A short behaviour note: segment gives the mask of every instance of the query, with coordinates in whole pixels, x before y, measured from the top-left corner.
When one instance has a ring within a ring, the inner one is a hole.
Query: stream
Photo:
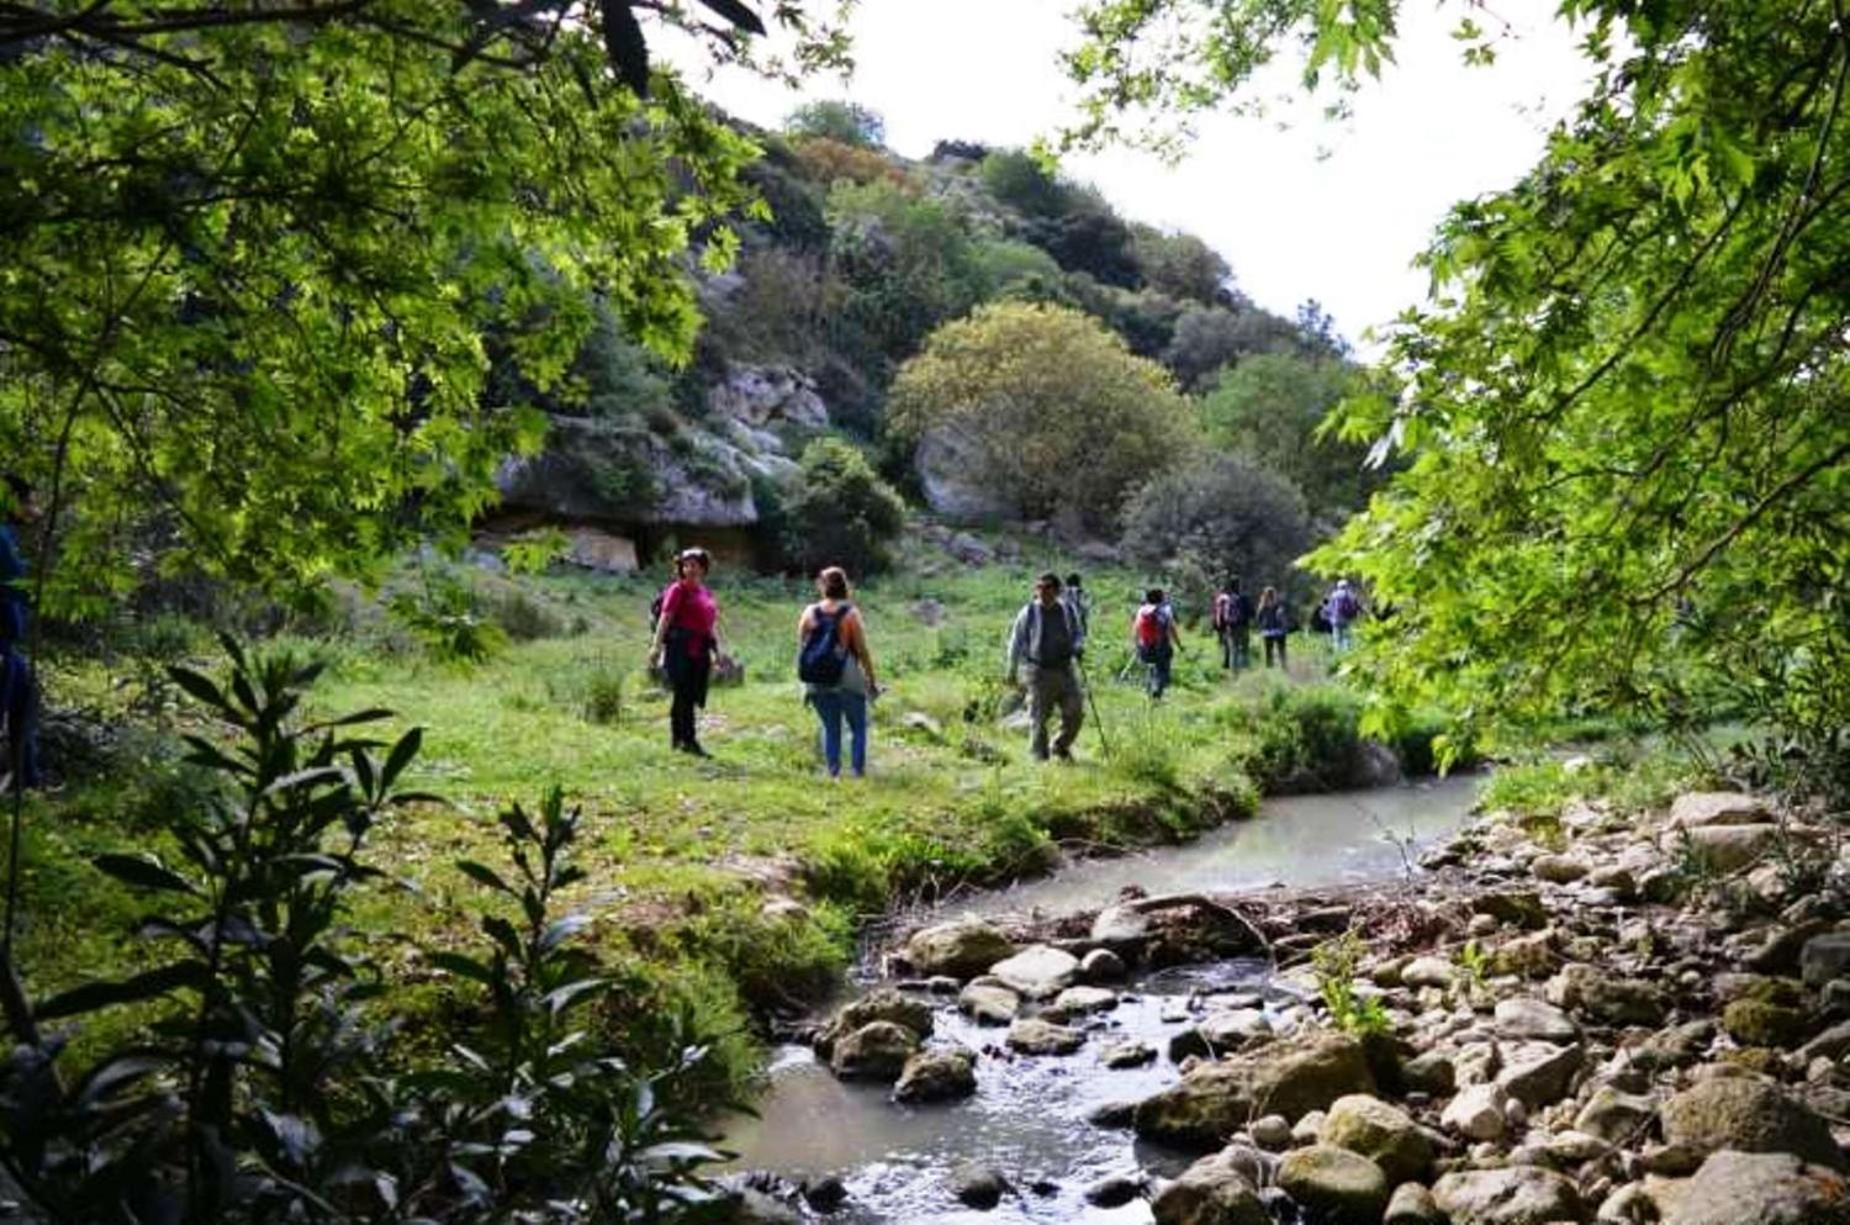
[[[977,1094],[960,1103],[914,1107],[892,1103],[889,1085],[839,1082],[807,1046],[778,1047],[757,1118],[738,1118],[726,1128],[725,1146],[739,1154],[734,1169],[771,1172],[795,1182],[823,1176],[839,1177],[849,1193],[845,1206],[825,1219],[850,1225],[1045,1222],[1126,1223],[1152,1220],[1144,1198],[1109,1210],[1088,1204],[1085,1188],[1109,1176],[1180,1172],[1187,1158],[1136,1144],[1129,1132],[1098,1127],[1085,1120],[1098,1106],[1143,1098],[1179,1078],[1175,1064],[1164,1056],[1170,1037],[1195,1021],[1188,1001],[1202,996],[1224,1006],[1261,1008],[1270,1019],[1284,1021],[1301,1002],[1292,989],[1271,979],[1266,961],[1237,960],[1140,974],[1124,985],[1118,1007],[1079,1024],[1097,1029],[1084,1048],[1068,1057],[1021,1057],[1002,1046],[1003,1030],[975,1025],[948,996],[935,999],[933,1042],[958,1042],[977,1052]],[[1299,888],[1366,883],[1398,877],[1425,846],[1461,827],[1475,800],[1479,779],[1466,776],[1347,793],[1268,799],[1254,819],[1222,827],[1191,843],[1116,858],[1081,861],[1048,878],[960,899],[928,919],[1038,912],[1050,916],[1106,906],[1123,886],[1135,884],[1152,893],[1252,891],[1276,884]],[[950,1189],[950,1174],[967,1161],[1002,1170],[1015,1189],[992,1211],[959,1206]],[[1108,1070],[1101,1057],[1110,1044],[1136,1038],[1160,1052],[1155,1062],[1139,1068]]]

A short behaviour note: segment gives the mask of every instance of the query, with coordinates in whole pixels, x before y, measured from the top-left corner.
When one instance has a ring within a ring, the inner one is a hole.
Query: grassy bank
[[[679,1026],[717,1044],[723,1077],[737,1090],[757,1064],[753,1015],[813,1000],[848,961],[859,921],[900,904],[1046,870],[1062,847],[1089,853],[1173,840],[1252,809],[1262,789],[1340,784],[1358,762],[1355,698],[1319,678],[1327,667],[1316,651],[1300,649],[1293,679],[1251,673],[1230,682],[1205,636],[1193,636],[1168,700],[1153,707],[1123,670],[1135,574],[1098,575],[1092,671],[1100,720],[1090,719],[1074,766],[1033,764],[1000,679],[1002,635],[1038,564],[894,577],[859,593],[887,693],[875,709],[871,777],[831,784],[820,771],[815,724],[793,677],[794,623],[808,591],[797,584],[751,579],[717,583],[729,645],[747,669],[743,685],[715,689],[701,735],[717,759],[698,763],[667,748],[665,696],[642,673],[651,582],[563,574],[528,580],[472,573],[481,614],[511,637],[502,652],[474,667],[438,662],[373,600],[351,599],[329,624],[267,644],[328,662],[312,701],[322,716],[379,706],[398,712],[388,729],[426,728],[415,782],[448,800],[396,813],[373,842],[372,859],[395,879],[370,891],[356,917],[356,943],[419,981],[436,1016],[449,1006],[444,976],[422,969],[421,950],[471,940],[480,889],[454,866],[458,859],[497,860],[496,810],[559,782],[586,813],[581,897],[606,962],[629,981],[625,1006],[608,1020],[645,1047]],[[155,650],[54,660],[53,697],[129,727],[95,773],[36,803],[29,828],[24,963],[35,992],[71,985],[137,956],[124,937],[137,903],[85,862],[97,851],[160,843],[173,812],[198,801],[198,779],[176,763],[170,737],[192,717],[157,681],[156,653],[213,668],[216,654],[204,629],[169,624]]]

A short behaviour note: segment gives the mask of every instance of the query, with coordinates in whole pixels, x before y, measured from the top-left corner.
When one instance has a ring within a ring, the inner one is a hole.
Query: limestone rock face
[[[1392,1185],[1378,1164],[1348,1149],[1326,1144],[1316,1144],[1287,1152],[1278,1169],[1278,1185],[1314,1219],[1334,1225],[1377,1225],[1387,1207]]]
[[[1346,1034],[1315,1032],[1273,1043],[1259,1051],[1200,1066],[1187,1073],[1179,1083],[1139,1103],[1133,1119],[1138,1135],[1201,1151],[1224,1143],[1260,1113],[1278,1113],[1293,1121],[1314,1110],[1325,1110],[1340,1097],[1356,1093],[1373,1093],[1376,1087],[1360,1042]]]
[[[1840,1225],[1850,1225],[1850,1185],[1838,1171],[1806,1164],[1790,1153],[1746,1153],[1723,1150],[1709,1157],[1686,1187],[1682,1188],[1662,1225]]]
[[[1391,1185],[1421,1179],[1429,1171],[1433,1160],[1433,1150],[1429,1138],[1404,1111],[1370,1095],[1350,1095],[1339,1099],[1329,1108],[1321,1137],[1322,1143],[1346,1149],[1371,1159],[1379,1166]]]
[[[1433,1187],[1434,1201],[1453,1225],[1545,1225],[1583,1220],[1584,1212],[1575,1184],[1559,1174],[1533,1166],[1515,1166],[1503,1169],[1465,1171],[1445,1175]]]
[[[1014,953],[1014,946],[999,930],[984,922],[972,919],[932,926],[914,933],[906,945],[906,957],[918,973],[928,976],[945,975],[965,979],[981,974],[990,966]]]
[[[1728,1149],[1751,1153],[1789,1153],[1816,1164],[1840,1167],[1843,1160],[1825,1120],[1769,1082],[1738,1076],[1706,1079],[1668,1100],[1660,1114],[1665,1140],[1706,1152]]]
[[[933,430],[924,435],[916,453],[915,464],[926,501],[937,514],[955,521],[975,522],[1007,517],[1016,509],[1003,498],[969,479],[969,474],[979,469],[966,445],[944,430]]]
[[[798,370],[785,366],[736,366],[722,380],[709,389],[707,401],[710,415],[739,422],[756,429],[790,425],[822,430],[830,424],[828,410],[812,379]]]
[[[1192,1165],[1178,1178],[1164,1186],[1150,1204],[1156,1225],[1272,1225],[1272,1218],[1263,1205],[1234,1151],[1230,1149],[1203,1158]]]

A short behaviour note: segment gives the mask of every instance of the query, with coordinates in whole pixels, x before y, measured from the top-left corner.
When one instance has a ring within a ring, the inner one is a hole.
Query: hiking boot
[[[687,741],[681,746],[681,750],[692,756],[705,759],[709,759],[713,756],[696,741]]]
[[[1069,764],[1073,762],[1074,758],[1070,749],[1062,747],[1054,749],[1053,753],[1054,757],[1061,761]]]

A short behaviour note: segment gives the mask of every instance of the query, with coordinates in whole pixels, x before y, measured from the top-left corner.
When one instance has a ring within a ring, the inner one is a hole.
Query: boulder
[[[636,573],[640,567],[636,546],[633,539],[590,527],[579,527],[570,530],[563,560],[570,564],[601,573],[618,574]]]
[[[1423,956],[1415,958],[1402,968],[1400,977],[1403,985],[1412,988],[1428,987],[1449,988],[1456,977],[1456,969],[1450,961],[1436,956]]]
[[[1649,982],[1617,976],[1583,963],[1566,965],[1548,984],[1546,994],[1549,1002],[1568,1009],[1581,1012],[1601,1022],[1616,1025],[1661,1025],[1667,1010],[1661,991]]]
[[[1255,1144],[1266,1151],[1277,1152],[1291,1147],[1293,1140],[1292,1124],[1281,1115],[1267,1115],[1253,1121],[1247,1130]]]
[[[1456,1068],[1450,1055],[1442,1051],[1428,1050],[1405,1062],[1401,1068],[1401,1077],[1406,1089],[1425,1093],[1437,1097],[1449,1095],[1455,1090],[1457,1082]]]
[[[1391,1185],[1424,1178],[1430,1170],[1434,1156],[1431,1142],[1424,1131],[1402,1110],[1370,1095],[1349,1095],[1339,1099],[1329,1107],[1320,1138],[1322,1142],[1360,1154],[1377,1164]]]
[[[882,986],[840,1008],[818,1035],[816,1046],[819,1053],[830,1055],[838,1039],[877,1021],[889,1022],[910,1029],[918,1040],[930,1035],[932,1028],[931,1007],[889,986]]]
[[[1548,912],[1536,892],[1524,890],[1488,891],[1477,894],[1470,902],[1475,913],[1488,915],[1500,923],[1524,928],[1539,929],[1547,923]]]
[[[1504,1169],[1474,1170],[1451,1173],[1440,1178],[1433,1188],[1434,1201],[1452,1225],[1555,1225],[1560,1222],[1577,1222],[1584,1219],[1584,1210],[1575,1184],[1558,1173],[1531,1166],[1514,1166]]]
[[[1657,1103],[1651,1098],[1625,1093],[1607,1084],[1598,1089],[1575,1116],[1575,1129],[1615,1145],[1633,1146],[1657,1115]]]
[[[1065,1022],[1092,1013],[1107,1011],[1117,1008],[1120,996],[1114,991],[1094,986],[1076,986],[1065,989],[1042,1012],[1049,1021]]]
[[[1096,984],[1119,981],[1127,975],[1127,969],[1123,960],[1118,954],[1107,948],[1098,948],[1090,951],[1081,958],[1079,972],[1082,982]]]
[[[1722,1015],[1722,1027],[1729,1036],[1742,1046],[1787,1049],[1803,1043],[1810,1031],[1811,1021],[1807,1011],[1798,1008],[1786,1007],[1762,999],[1740,998],[1727,1003]]]
[[[839,1037],[833,1042],[830,1065],[835,1074],[843,1079],[896,1080],[919,1045],[919,1037],[913,1029],[890,1021],[875,1021]]]
[[[1686,830],[1683,834],[1712,870],[1724,874],[1735,872],[1754,862],[1771,849],[1781,836],[1779,827],[1771,825],[1708,825]]]
[[[1795,1154],[1808,1162],[1837,1167],[1843,1160],[1826,1121],[1802,1104],[1788,1097],[1774,1083],[1738,1075],[1706,1079],[1668,1100],[1660,1114],[1665,1141],[1685,1145],[1706,1153],[1726,1149],[1753,1153],[1774,1152]]]
[[[1150,1204],[1156,1225],[1272,1225],[1272,1218],[1261,1201],[1243,1165],[1238,1149],[1227,1149],[1196,1161],[1177,1178],[1163,1186]]]
[[[1145,913],[1128,904],[1119,904],[1102,909],[1094,919],[1090,932],[1090,940],[1120,952],[1135,951],[1150,935],[1150,921]]]
[[[1087,1187],[1083,1193],[1083,1198],[1091,1205],[1107,1209],[1119,1207],[1129,1203],[1143,1193],[1144,1184],[1141,1179],[1120,1175],[1113,1175],[1101,1179]]]
[[[1592,863],[1583,856],[1570,853],[1566,854],[1545,854],[1537,857],[1530,865],[1531,873],[1539,879],[1555,884],[1567,884],[1587,876],[1592,870]]]
[[[1489,1084],[1476,1084],[1463,1089],[1446,1106],[1441,1117],[1442,1126],[1469,1139],[1479,1141],[1495,1141],[1505,1133],[1507,1123],[1502,1107],[1503,1094],[1496,1086]]]
[[[954,1100],[969,1096],[976,1091],[975,1054],[963,1047],[935,1047],[917,1052],[906,1060],[893,1091],[894,1100],[914,1104]]]
[[[1077,977],[1079,962],[1069,953],[1044,944],[1031,946],[991,966],[989,973],[1010,988],[1031,999],[1043,999],[1051,997],[1073,984]]]
[[[1532,1111],[1551,1105],[1567,1095],[1573,1079],[1584,1063],[1584,1051],[1579,1045],[1558,1046],[1532,1042],[1504,1052],[1504,1065],[1494,1081],[1507,1095],[1516,1099]]]
[[[1405,1183],[1394,1190],[1381,1225],[1445,1225],[1444,1218],[1428,1188],[1418,1183]]]
[[[982,974],[988,967],[1013,954],[1014,946],[999,930],[979,920],[968,919],[926,928],[914,933],[907,943],[905,953],[907,959],[918,973],[929,976],[943,974],[966,979]]]
[[[1312,1110],[1325,1110],[1340,1097],[1355,1093],[1372,1093],[1376,1087],[1360,1042],[1346,1034],[1315,1031],[1272,1043],[1261,1050],[1193,1068],[1177,1084],[1138,1103],[1133,1123],[1140,1136],[1200,1150],[1224,1143],[1257,1115],[1277,1112],[1293,1122]]]
[[[1392,1184],[1379,1165],[1356,1152],[1329,1144],[1317,1144],[1289,1151],[1278,1166],[1277,1183],[1312,1219],[1332,1225],[1377,1225],[1388,1205]]]
[[[1495,1026],[1499,1036],[1510,1039],[1566,1044],[1577,1042],[1581,1036],[1580,1026],[1563,1010],[1539,1000],[1520,996],[1503,999],[1497,1003],[1494,1014]]]
[[[1850,1185],[1838,1171],[1805,1163],[1791,1153],[1753,1153],[1722,1151],[1709,1156],[1663,1217],[1663,1225],[1817,1225],[1850,1225]]]
[[[1262,1011],[1256,1008],[1227,1010],[1210,1013],[1197,1024],[1171,1036],[1168,1051],[1170,1059],[1177,1062],[1190,1056],[1213,1058],[1239,1048],[1248,1038],[1272,1032],[1271,1024]]]
[[[964,1163],[951,1172],[949,1186],[954,1197],[966,1206],[982,1210],[994,1209],[1011,1188],[1006,1178],[994,1167],[979,1163]]]
[[[1547,978],[1559,969],[1560,957],[1555,948],[1555,933],[1551,928],[1511,938],[1493,949],[1490,955],[1491,973],[1535,979]]]
[[[1800,952],[1800,968],[1803,981],[1810,986],[1819,988],[1834,979],[1850,977],[1850,932],[1838,931],[1815,936],[1805,942]]]
[[[1669,824],[1678,828],[1693,828],[1720,825],[1745,826],[1771,823],[1775,819],[1762,800],[1750,795],[1722,792],[1705,792],[1680,795],[1673,803],[1669,815]]]
[[[1082,1048],[1086,1040],[1083,1032],[1037,1018],[1020,1018],[1010,1026],[1006,1039],[1007,1045],[1012,1049],[1028,1055],[1069,1055]]]
[[[782,425],[790,425],[813,429],[826,429],[830,423],[827,408],[812,378],[790,366],[734,366],[722,380],[709,388],[707,398],[709,416],[721,419],[731,419],[758,429]]]
[[[1143,1066],[1153,1062],[1157,1056],[1156,1050],[1144,1042],[1132,1040],[1117,1043],[1107,1048],[1101,1055],[1101,1062],[1109,1069],[1125,1069]]]
[[[975,981],[963,987],[958,997],[958,1008],[980,1024],[1007,1025],[1015,1020],[1020,1004],[1020,997],[1012,989],[992,981]]]
[[[1842,1022],[1827,1029],[1810,1040],[1796,1053],[1801,1062],[1809,1065],[1813,1061],[1820,1058],[1833,1062],[1841,1059],[1850,1052],[1850,1022]]]

